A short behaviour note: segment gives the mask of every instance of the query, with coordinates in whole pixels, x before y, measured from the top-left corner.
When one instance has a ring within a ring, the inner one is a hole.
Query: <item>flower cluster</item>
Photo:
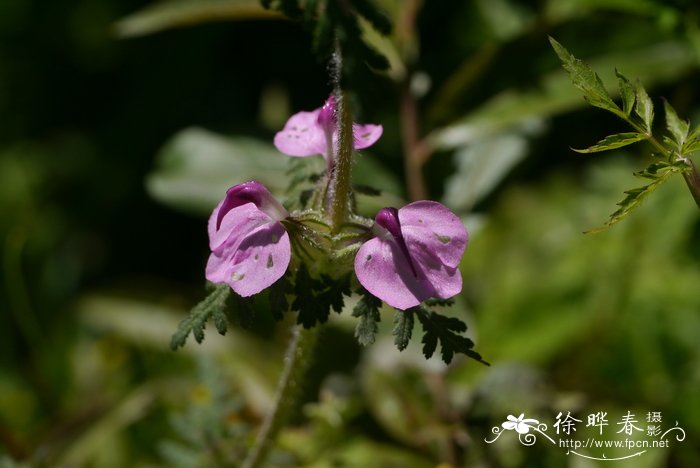
[[[367,219],[365,231],[355,244],[354,273],[363,288],[392,307],[403,310],[414,307],[431,298],[447,299],[461,292],[462,281],[458,265],[468,243],[468,234],[459,218],[442,204],[432,201],[417,201],[399,209],[387,207],[379,211],[373,223]],[[285,275],[291,261],[290,232],[284,226],[300,220],[286,210],[261,183],[253,181],[233,186],[212,213],[208,225],[211,253],[206,270],[206,278],[213,283],[226,283],[239,295],[245,297],[259,293]],[[323,155],[329,168],[333,166],[338,138],[334,101],[332,96],[321,109],[294,114],[274,139],[275,146],[284,154],[299,157]],[[366,149],[378,140],[383,130],[379,124],[353,124],[354,149]]]

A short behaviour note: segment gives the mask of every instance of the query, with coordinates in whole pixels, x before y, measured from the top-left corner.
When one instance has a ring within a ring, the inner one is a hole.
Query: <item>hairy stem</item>
[[[332,217],[332,233],[336,234],[340,231],[342,226],[347,219],[349,208],[351,185],[351,177],[353,146],[354,144],[353,138],[352,117],[346,92],[339,89],[336,93],[338,128],[339,135],[336,162],[332,176],[333,184]]]
[[[295,325],[293,329],[293,335],[286,352],[284,367],[277,387],[273,406],[266,416],[255,441],[254,445],[242,465],[243,468],[256,468],[264,465],[265,460],[271,446],[279,431],[287,421],[298,397],[299,391],[310,363],[310,357],[317,341],[319,333],[319,327],[314,327],[310,329],[306,329],[299,325]]]

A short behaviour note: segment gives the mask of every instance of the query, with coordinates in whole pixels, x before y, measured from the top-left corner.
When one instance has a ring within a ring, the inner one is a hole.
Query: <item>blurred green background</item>
[[[378,342],[363,349],[352,338],[355,321],[346,310],[325,327],[302,405],[272,455],[269,466],[590,466],[596,463],[554,447],[541,437],[533,447],[524,447],[511,432],[487,444],[506,416],[524,414],[551,426],[559,412],[570,412],[585,422],[588,413],[609,412],[608,439],[620,438],[616,422],[630,410],[645,429],[647,412],[662,412],[664,430],[679,422],[687,437],[627,462],[608,462],[622,467],[700,466],[700,226],[697,209],[679,177],[666,184],[625,221],[601,235],[581,234],[603,223],[625,190],[641,184],[631,174],[647,165],[649,148],[641,146],[593,157],[572,153],[625,126],[601,111],[588,108],[559,65],[546,39],[552,35],[614,86],[614,69],[644,82],[659,108],[661,96],[697,125],[700,114],[700,7],[694,0],[483,0],[430,2],[385,0],[379,2],[398,27],[390,39],[368,33],[368,41],[391,58],[390,73],[358,75],[354,98],[359,121],[384,124],[385,134],[378,144],[361,155],[355,169],[355,181],[383,189],[380,200],[360,200],[365,213],[409,199],[402,166],[400,86],[410,85],[419,108],[421,135],[436,149],[425,169],[427,192],[462,215],[472,235],[462,266],[465,287],[454,308],[444,311],[462,318],[490,367],[459,359],[450,366],[421,357],[419,338],[400,354],[391,343],[391,310],[386,310]],[[311,36],[298,25],[271,15],[247,0],[173,0],[151,5],[129,0],[1,1],[0,11],[0,466],[234,466],[243,456],[272,397],[287,337],[285,325],[262,324],[251,331],[232,330],[222,338],[210,327],[205,341],[172,353],[167,345],[179,322],[204,293],[203,267],[208,256],[205,217],[228,186],[257,177],[279,194],[286,184],[287,159],[271,147],[271,138],[292,112],[317,108],[331,91],[325,65],[311,53]],[[416,22],[403,23],[414,6]],[[631,453],[607,451],[609,457]]]

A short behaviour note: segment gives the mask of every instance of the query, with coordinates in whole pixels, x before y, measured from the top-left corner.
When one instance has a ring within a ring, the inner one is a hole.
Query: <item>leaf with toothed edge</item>
[[[447,317],[428,310],[422,306],[418,306],[413,308],[423,328],[424,332],[422,341],[423,345],[423,353],[427,359],[432,357],[437,348],[438,341],[441,346],[441,358],[448,365],[451,361],[456,353],[465,355],[485,365],[490,365],[484,361],[480,354],[473,350],[474,342],[470,339],[459,334],[467,330],[467,326],[460,320],[454,317]]]
[[[403,351],[407,347],[412,335],[412,331],[414,326],[414,314],[411,309],[405,310],[397,310],[394,319],[394,328],[392,333],[394,336],[394,342],[399,351]]]
[[[355,337],[362,346],[366,346],[375,342],[375,336],[378,331],[378,323],[381,319],[379,309],[383,303],[378,299],[363,289],[359,292],[362,296],[353,310],[352,316],[359,318],[355,331]]]
[[[635,132],[630,132],[626,133],[621,133],[607,136],[594,145],[584,149],[579,149],[571,148],[578,153],[590,153],[606,151],[619,148],[633,144],[648,138],[647,134]]]
[[[231,288],[226,284],[217,284],[206,298],[195,306],[190,313],[190,315],[179,324],[178,329],[171,339],[170,346],[172,350],[176,350],[184,345],[189,334],[192,333],[198,343],[202,342],[204,338],[204,330],[207,320],[212,317],[215,325],[220,334],[225,334],[227,328],[225,310],[227,300],[232,293]]]

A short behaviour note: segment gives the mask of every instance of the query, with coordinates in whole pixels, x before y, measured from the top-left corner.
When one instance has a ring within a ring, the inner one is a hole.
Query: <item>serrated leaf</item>
[[[641,172],[634,175],[654,180],[647,185],[629,190],[625,192],[626,196],[622,201],[618,203],[619,209],[612,214],[603,226],[585,232],[588,233],[598,233],[603,231],[622,220],[641,204],[644,199],[664,183],[672,174],[682,172],[685,167],[678,165],[670,165],[668,164],[659,166],[660,163],[654,163]]]
[[[349,276],[334,280],[328,277],[318,279],[311,277],[306,268],[303,264],[297,273],[293,290],[295,298],[290,309],[298,311],[297,323],[301,324],[306,328],[310,328],[319,323],[325,323],[328,319],[331,309],[340,314],[344,306],[343,295],[350,295],[349,282]]]
[[[552,46],[559,57],[572,82],[584,95],[584,97],[589,104],[609,111],[619,115],[623,112],[620,109],[614,102],[607,92],[599,76],[586,64],[575,57],[557,41],[550,37],[549,39]]]
[[[674,108],[664,99],[664,107],[666,119],[666,126],[675,144],[674,146],[676,150],[680,152],[684,146],[690,130],[688,122],[679,118]]]
[[[682,153],[682,154],[687,155],[699,150],[700,150],[700,140],[688,140],[684,146]]]
[[[688,140],[695,140],[699,138],[700,138],[700,125],[698,125],[691,131],[688,137]]]
[[[225,335],[227,331],[227,326],[228,322],[225,314],[223,309],[215,309],[212,314],[212,318],[214,323],[217,330],[221,335]]]
[[[360,318],[355,330],[355,337],[362,346],[366,346],[375,342],[375,336],[378,331],[378,323],[381,319],[379,309],[382,303],[381,301],[366,291],[362,291],[362,297],[353,310],[352,316]]]
[[[198,343],[202,342],[204,338],[204,330],[206,322],[209,318],[213,316],[218,331],[223,335],[226,331],[226,323],[225,311],[226,301],[232,292],[231,288],[226,284],[217,284],[212,292],[203,300],[194,307],[187,318],[180,322],[178,329],[172,337],[170,345],[171,349],[175,350],[184,345],[189,334],[192,333]]]
[[[635,113],[641,118],[644,125],[644,130],[651,136],[654,114],[653,104],[648,94],[639,80],[635,81],[635,92],[636,98]]]
[[[407,347],[412,335],[414,324],[414,315],[411,309],[403,311],[398,309],[394,317],[394,326],[393,330],[394,342],[399,351],[403,351]]]
[[[439,342],[441,346],[441,358],[448,365],[456,353],[463,354],[484,364],[488,365],[479,354],[473,350],[474,344],[472,340],[459,334],[467,330],[467,326],[460,320],[455,317],[447,317],[428,310],[421,306],[417,306],[414,310],[424,330],[424,334],[422,339],[423,347],[423,352],[426,358],[430,358],[434,353]]]
[[[575,151],[581,153],[590,153],[606,151],[630,145],[648,138],[645,134],[634,132],[630,132],[626,133],[621,133],[608,136],[589,148],[579,149],[571,148]]]
[[[622,102],[623,111],[626,116],[630,115],[633,109],[635,101],[635,93],[634,88],[631,82],[623,75],[617,70],[614,71],[618,79],[618,86],[620,95]]]

